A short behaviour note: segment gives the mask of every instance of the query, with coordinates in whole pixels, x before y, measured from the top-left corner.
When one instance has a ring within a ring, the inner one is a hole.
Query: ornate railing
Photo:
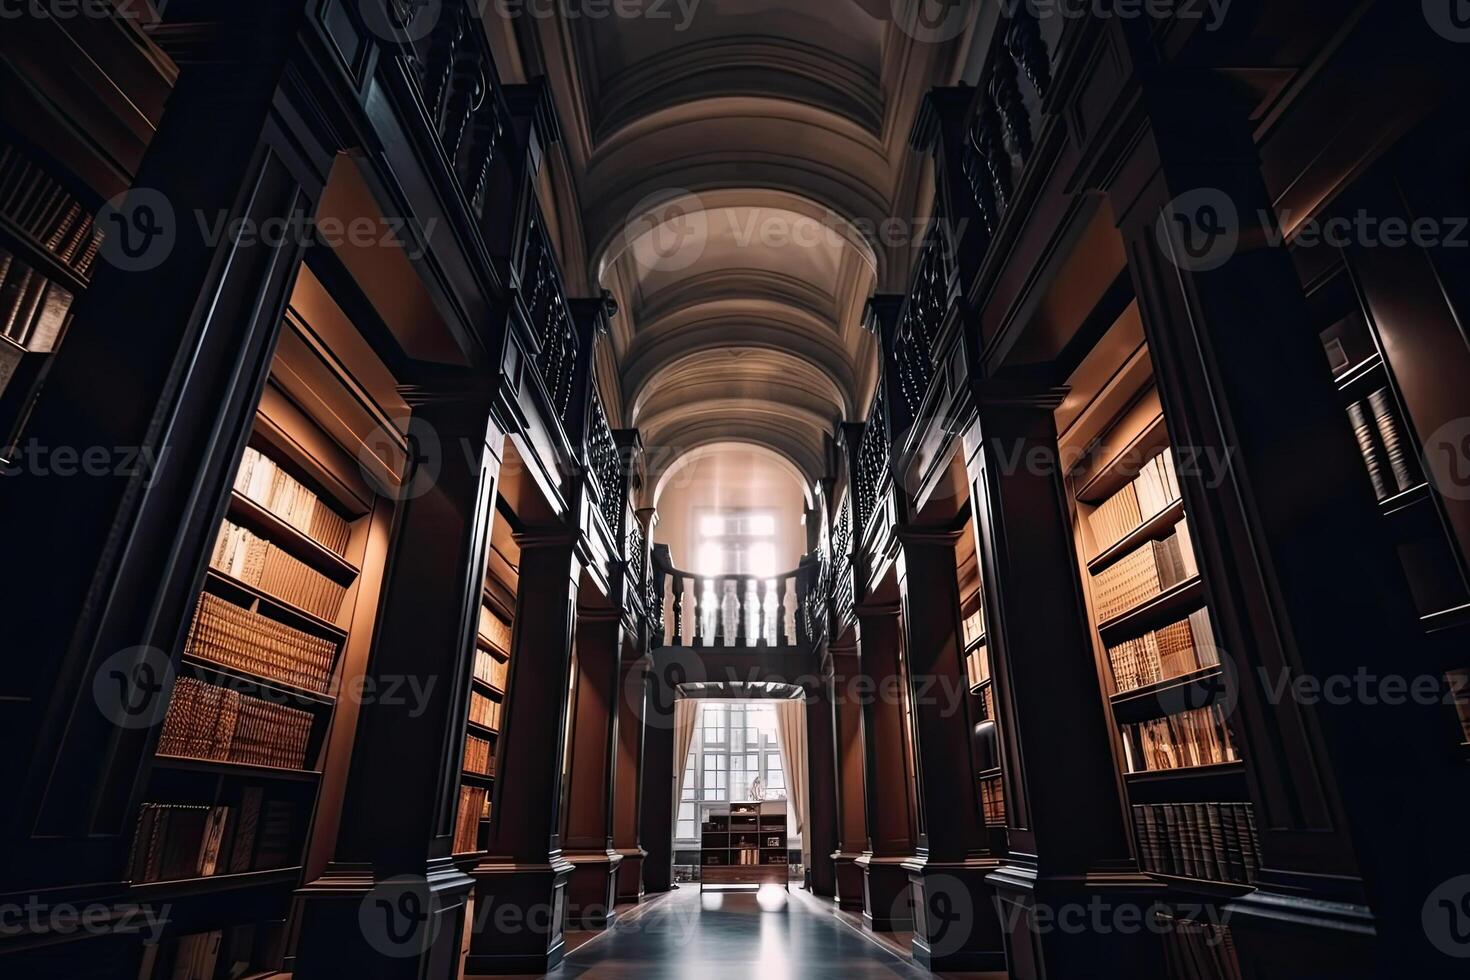
[[[934,376],[936,345],[954,294],[952,268],[943,234],[930,233],[914,273],[910,291],[899,316],[893,343],[892,361],[901,405],[895,407],[895,421],[910,421],[917,416]]]
[[[963,156],[963,171],[986,231],[987,242],[999,229],[1002,219],[1013,200],[1016,185],[1035,148],[1036,121],[1052,83],[1049,55],[1037,21],[1024,4],[1018,4],[1003,24],[979,85]]]
[[[878,509],[879,495],[884,486],[888,471],[891,444],[888,423],[885,386],[880,380],[858,448],[854,477],[854,497],[856,532],[860,538]]]
[[[485,33],[474,4],[468,0],[444,0],[437,22],[427,36],[407,44],[407,61],[416,79],[428,118],[474,217],[484,219],[492,170],[506,133],[498,77]],[[412,0],[386,0],[389,14],[404,28],[412,24],[420,5]]]
[[[522,267],[522,288],[532,336],[537,346],[535,364],[543,382],[554,414],[570,432],[574,428],[569,425],[575,372],[580,344],[566,298],[561,275],[540,215],[535,213],[527,231]]]
[[[662,645],[701,647],[791,647],[808,634],[797,613],[806,597],[805,572],[802,568],[769,577],[746,575],[702,575],[673,567],[664,548],[654,551],[655,577],[670,608],[671,620],[662,635]]]
[[[622,541],[627,502],[628,477],[622,453],[610,427],[602,401],[594,386],[592,393],[587,441],[588,467],[596,479],[600,493],[599,508],[615,541]],[[637,529],[636,522],[631,522],[634,526],[630,528],[629,547],[632,541],[632,534],[636,531],[641,541],[641,530]]]
[[[828,573],[831,584],[829,589],[834,630],[839,630],[852,618],[855,601],[855,580],[853,574],[852,494],[844,493],[839,499],[836,522],[831,537],[830,556],[828,564]]]

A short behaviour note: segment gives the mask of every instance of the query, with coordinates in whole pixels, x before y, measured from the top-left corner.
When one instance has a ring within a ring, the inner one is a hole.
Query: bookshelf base
[[[331,868],[319,878],[298,890],[299,942],[293,962],[293,976],[299,980],[360,975],[395,980],[444,974],[457,961],[467,901],[474,883],[447,859],[431,862],[424,872],[375,878],[370,869],[357,866]]]
[[[567,888],[567,927],[578,930],[597,931],[609,928],[616,920],[617,892],[620,866],[624,857],[614,850],[586,852],[566,851],[562,855],[573,867]]]
[[[999,920],[990,913],[994,907],[995,889],[985,878],[1000,867],[997,859],[986,858],[954,862],[927,861],[921,858],[905,864],[912,890],[914,923],[912,953],[916,964],[935,973],[1006,971],[1005,943]]]
[[[1228,927],[1244,976],[1276,976],[1299,975],[1309,968],[1316,975],[1347,979],[1414,974],[1407,948],[1387,949],[1382,937],[1376,935],[1376,923],[1368,907],[1354,903],[1301,898],[1260,890],[1238,897],[1222,907],[1221,915]],[[1387,967],[1378,957],[1386,955],[1394,959]]]
[[[856,863],[862,854],[855,852],[846,852],[838,850],[832,854],[836,881],[836,902],[841,911],[860,912],[864,906],[864,875],[861,867]]]
[[[616,881],[616,899],[619,906],[640,904],[645,894],[643,882],[643,863],[648,853],[640,848],[625,848],[618,851],[622,858],[617,870]]]
[[[1107,963],[1112,976],[1165,976],[1162,941],[1147,924],[1152,909],[1164,904],[1168,889],[1146,876],[1132,871],[1095,871],[1073,876],[1040,874],[1032,867],[1004,864],[985,879],[994,890],[999,923],[1010,958],[1007,969],[1015,980],[1038,980],[1043,977],[1093,975],[1099,963]]]
[[[854,862],[862,871],[864,878],[864,896],[863,919],[865,927],[872,932],[907,932],[913,929],[913,916],[908,873],[904,865],[912,856],[881,856],[865,853]]]
[[[559,965],[566,951],[564,931],[568,888],[574,866],[558,854],[545,864],[485,860],[470,871],[475,883],[476,914],[469,954],[465,962],[465,975],[537,975],[549,973]]]

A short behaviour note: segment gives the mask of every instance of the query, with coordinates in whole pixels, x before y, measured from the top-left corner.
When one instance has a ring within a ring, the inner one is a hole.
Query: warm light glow
[[[788,902],[788,894],[785,888],[774,884],[768,883],[760,886],[757,895],[757,902],[764,911],[775,911],[785,908]]]

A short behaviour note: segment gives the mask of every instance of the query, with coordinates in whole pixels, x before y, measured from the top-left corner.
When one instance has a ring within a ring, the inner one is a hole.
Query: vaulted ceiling
[[[875,290],[901,290],[930,193],[925,166],[906,142],[923,95],[931,86],[953,83],[964,60],[968,31],[911,29],[915,0],[628,0],[607,4],[542,4],[581,11],[581,16],[519,16],[488,26],[512,77],[546,76],[551,83],[564,140],[543,174],[543,199],[549,201],[571,289],[589,294],[606,287],[622,309],[600,356],[599,373],[612,413],[626,426],[637,427],[664,466],[701,447],[747,443],[774,450],[812,480],[824,473],[824,439],[835,421],[862,413],[877,370],[873,340],[861,327],[864,303]]]

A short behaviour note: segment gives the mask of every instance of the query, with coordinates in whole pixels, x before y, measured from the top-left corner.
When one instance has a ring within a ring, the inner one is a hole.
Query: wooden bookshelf
[[[974,789],[987,837],[986,846],[993,853],[1004,853],[1006,816],[1004,781],[993,675],[985,610],[983,584],[979,569],[973,526],[967,523],[956,551],[956,571],[960,600],[962,654],[972,700],[971,757],[975,775]]]
[[[1249,889],[1258,857],[1248,793],[1228,717],[1230,672],[1221,665],[1179,479],[1180,460],[1174,453],[1139,322],[1127,311],[1077,369],[1066,416],[1058,415],[1061,446],[1081,461],[1068,476],[1081,577],[1085,585],[1097,667],[1112,729],[1096,737],[1110,737],[1130,812],[1139,867],[1183,896],[1230,895]]]
[[[787,831],[787,802],[782,800],[736,802],[710,808],[701,829],[701,891],[708,886],[721,886],[777,884],[788,888],[790,859]]]

